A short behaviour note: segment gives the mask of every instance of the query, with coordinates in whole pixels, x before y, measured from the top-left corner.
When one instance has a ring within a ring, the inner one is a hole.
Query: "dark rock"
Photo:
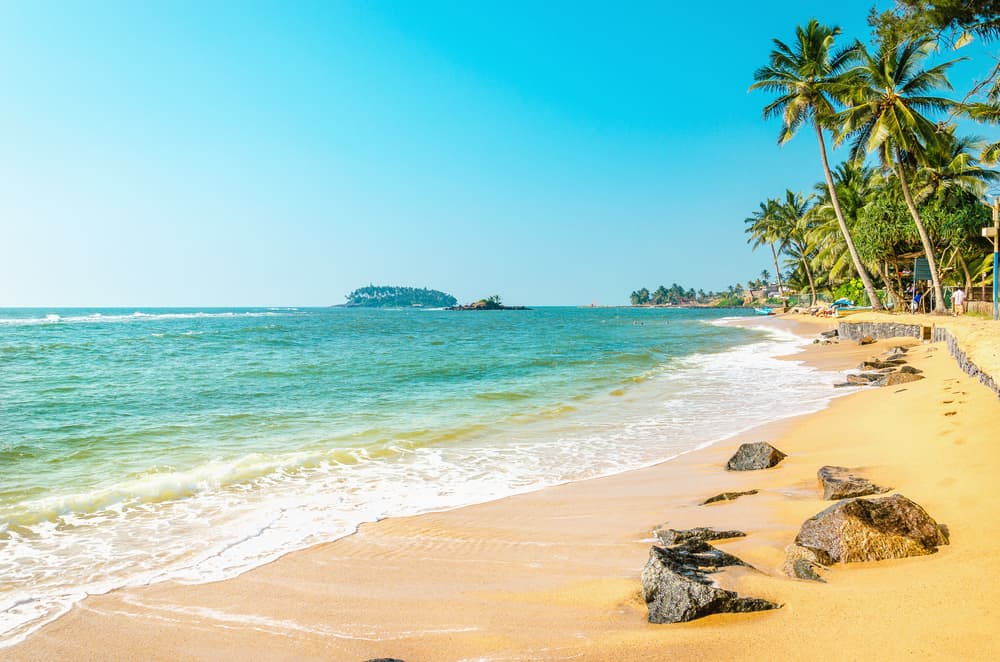
[[[823,498],[827,500],[836,500],[884,493],[891,489],[874,484],[867,479],[850,473],[848,468],[828,465],[819,469],[817,475],[824,494]]]
[[[649,559],[642,572],[642,592],[649,612],[648,619],[650,623],[672,623],[688,621],[716,613],[733,612],[750,612],[777,608],[781,605],[762,599],[741,597],[735,592],[719,588],[707,575],[723,567],[734,565],[745,565],[742,561],[703,542],[691,541],[680,545],[664,548],[652,546]]]
[[[795,540],[796,544],[815,552],[817,562],[826,565],[838,562],[874,561],[935,553],[938,545],[948,544],[948,538],[944,531],[919,505],[899,494],[875,499],[855,498],[840,501],[805,521]]]
[[[736,530],[718,530],[707,527],[698,527],[686,530],[678,530],[659,525],[654,531],[654,535],[666,546],[674,545],[691,540],[703,542],[711,540],[718,540],[745,537],[746,533]]]
[[[373,658],[363,661],[366,662],[404,662],[403,660],[396,658]]]
[[[888,360],[884,361],[882,360],[875,359],[862,362],[858,368],[859,370],[880,369],[887,369],[885,368],[893,369],[904,364],[904,361],[900,360]]]
[[[836,328],[832,330],[825,331],[818,334],[825,338],[831,338],[838,337],[839,332]]]
[[[726,469],[733,471],[741,471],[765,469],[774,466],[787,456],[766,442],[743,443],[734,456],[727,462]]]
[[[742,496],[750,495],[754,495],[758,493],[758,489],[753,489],[747,491],[727,492],[721,493],[705,500],[701,505],[706,505],[717,502],[734,500]]]
[[[879,386],[892,386],[920,380],[925,378],[922,375],[905,372],[897,372],[886,375],[875,383]]]
[[[862,346],[872,344],[876,342],[874,338],[866,335],[858,339],[858,344]]]
[[[899,373],[912,374],[920,374],[924,371],[909,365],[905,365],[899,368]]]
[[[850,382],[842,382],[840,383],[836,383],[834,384],[834,388],[839,388],[857,386],[857,384],[854,384]]]
[[[793,544],[785,548],[786,558],[782,569],[786,575],[795,578],[826,583],[816,570],[826,568],[818,561],[816,553],[812,550]]]
[[[845,378],[847,382],[857,385],[866,385],[880,379],[885,375],[879,373],[867,372],[856,374],[848,374]]]

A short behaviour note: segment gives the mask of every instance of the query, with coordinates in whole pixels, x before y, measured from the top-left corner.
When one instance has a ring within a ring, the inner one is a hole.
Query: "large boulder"
[[[838,500],[884,493],[892,489],[877,485],[865,478],[851,473],[848,468],[828,465],[818,469],[817,476],[824,493],[823,498],[827,500]]]
[[[719,588],[708,575],[726,566],[745,565],[741,560],[699,540],[689,540],[678,545],[664,548],[652,546],[649,559],[641,574],[643,597],[648,607],[648,619],[650,623],[672,623],[688,621],[716,613],[761,611],[780,607],[780,605],[763,599],[741,597],[735,592]]]
[[[840,501],[805,521],[794,543],[815,552],[816,561],[823,565],[842,562],[874,561],[935,553],[938,545],[948,544],[947,532],[916,503],[899,494],[875,499],[855,498]]]
[[[765,469],[776,465],[787,456],[766,442],[743,443],[731,459],[727,462],[726,469],[732,471],[741,471]]]

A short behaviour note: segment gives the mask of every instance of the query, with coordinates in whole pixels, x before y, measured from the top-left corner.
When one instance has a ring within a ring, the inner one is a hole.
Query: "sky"
[[[508,305],[626,304],[631,290],[663,284],[715,290],[773,271],[769,251],[750,251],[742,222],[765,198],[810,188],[822,178],[817,142],[809,132],[778,148],[778,123],[760,119],[768,94],[747,90],[776,37],[790,42],[796,26],[813,18],[844,28],[844,40],[870,40],[865,20],[872,0],[669,3],[346,1],[336,2],[4,2],[0,13],[0,306],[320,306],[342,303],[347,292],[370,283],[435,288],[467,301],[498,293]],[[956,67],[953,81],[959,89],[988,66],[972,51],[973,59]]]

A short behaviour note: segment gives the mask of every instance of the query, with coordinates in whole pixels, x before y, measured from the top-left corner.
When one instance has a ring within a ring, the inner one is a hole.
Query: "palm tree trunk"
[[[816,297],[817,299],[814,279],[806,259],[802,257],[802,263],[808,279],[812,298],[813,305],[815,305]]]
[[[778,265],[777,258],[777,254],[775,250],[773,242],[768,242],[771,249],[775,268],[775,272],[779,291],[779,296],[783,295],[783,289],[780,272]]]
[[[814,121],[814,126],[819,141],[825,177],[837,221],[856,270],[863,283],[865,289],[874,310],[881,311],[883,307],[872,282],[861,260],[845,221],[839,202],[828,161],[824,138],[821,127]]]
[[[911,216],[917,228],[928,264],[931,275],[935,299],[934,313],[946,314],[945,302],[933,250],[928,233],[916,208],[907,182],[904,173],[901,155],[898,147],[895,151],[897,171],[897,176],[900,182],[905,201]]]
[[[804,245],[795,245],[798,251],[803,265],[804,270],[806,273],[809,284],[812,297],[812,302],[815,306],[816,298],[816,293],[815,282],[807,259],[806,258],[807,247]]]
[[[958,260],[964,274],[965,280],[965,290],[968,294],[972,289],[972,278],[968,268],[968,266],[962,255],[960,251],[958,251]]]

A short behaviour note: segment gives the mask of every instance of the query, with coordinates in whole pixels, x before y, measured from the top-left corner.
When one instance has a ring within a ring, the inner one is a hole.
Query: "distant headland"
[[[370,285],[366,287],[359,288],[345,296],[348,301],[335,307],[397,308],[408,307],[447,308],[457,304],[457,299],[453,296],[441,291],[424,288],[417,288],[398,286],[381,286]]]
[[[523,306],[504,306],[499,295],[493,295],[469,304],[461,305],[455,305],[448,308],[448,310],[531,310]]]

